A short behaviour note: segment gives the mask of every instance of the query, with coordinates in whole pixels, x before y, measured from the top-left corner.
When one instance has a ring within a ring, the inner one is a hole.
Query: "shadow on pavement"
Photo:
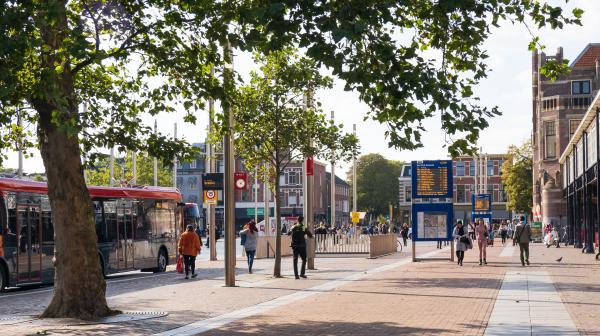
[[[462,334],[463,332],[432,328],[415,328],[387,322],[367,322],[363,323],[359,322],[335,321],[313,321],[297,319],[290,315],[290,319],[287,323],[283,323],[259,325],[251,319],[239,321],[226,327],[203,334],[213,336],[226,335],[230,336],[245,335],[277,336],[281,335],[292,336],[296,335],[301,336],[309,335],[330,336],[344,335],[357,336],[386,335],[404,335],[443,334]]]

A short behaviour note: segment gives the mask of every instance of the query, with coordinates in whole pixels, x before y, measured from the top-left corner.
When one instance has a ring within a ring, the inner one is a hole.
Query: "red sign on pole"
[[[311,156],[306,159],[306,175],[309,176],[313,176],[314,174],[314,158]]]
[[[242,190],[246,189],[247,185],[247,174],[244,172],[235,172],[234,175],[235,189],[238,190]]]

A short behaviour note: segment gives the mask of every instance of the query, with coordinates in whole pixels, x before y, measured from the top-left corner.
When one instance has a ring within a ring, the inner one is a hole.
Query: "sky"
[[[532,132],[531,111],[531,52],[527,49],[531,38],[525,26],[504,22],[500,28],[494,28],[489,38],[484,44],[489,56],[487,60],[490,70],[487,76],[474,91],[481,99],[481,104],[489,107],[498,106],[503,115],[489,120],[490,126],[482,132],[478,145],[486,153],[504,153],[510,144],[519,144],[530,137]],[[427,131],[423,136],[424,147],[413,151],[399,150],[388,147],[384,134],[387,126],[371,120],[363,121],[364,116],[370,108],[359,100],[357,92],[344,92],[342,82],[337,80],[333,89],[317,93],[317,98],[321,100],[323,109],[329,117],[330,111],[334,111],[336,123],[343,123],[346,132],[352,132],[352,125],[357,124],[357,135],[360,141],[361,154],[379,153],[389,159],[406,161],[449,158],[445,146],[445,135],[441,130],[441,124],[438,117],[425,121],[424,125]],[[600,42],[600,21],[597,16],[600,12],[600,0],[576,0],[570,1],[567,8],[578,7],[585,11],[582,26],[568,26],[562,30],[548,30],[533,31],[541,37],[541,43],[546,46],[545,54],[555,54],[557,47],[563,47],[565,57],[571,61],[590,43]],[[198,125],[183,124],[183,113],[167,114],[159,114],[157,118],[160,132],[173,134],[174,122],[178,122],[178,137],[183,137],[190,143],[205,141],[208,113],[202,110],[198,115]],[[235,53],[234,68],[244,77],[251,70],[256,68],[249,54]],[[25,159],[24,168],[26,173],[43,172],[44,168],[39,153],[34,153],[33,157]],[[336,167],[336,174],[343,178],[352,163],[339,163]],[[8,159],[3,166],[17,168],[17,153],[8,153]],[[143,121],[151,126],[154,122],[153,117],[147,117]],[[563,2],[552,0],[553,5]]]

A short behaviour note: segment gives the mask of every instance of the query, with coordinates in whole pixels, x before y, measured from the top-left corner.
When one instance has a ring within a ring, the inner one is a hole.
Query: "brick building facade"
[[[566,206],[562,196],[562,181],[558,159],[560,155],[565,149],[580,123],[583,116],[600,86],[600,44],[589,44],[570,65],[571,73],[566,77],[553,81],[543,76],[540,72],[540,68],[549,60],[563,61],[563,48],[558,48],[556,54],[551,56],[534,51],[532,55],[532,112],[533,132],[532,136],[533,154],[533,210],[534,220],[541,221],[545,224],[566,224]]]

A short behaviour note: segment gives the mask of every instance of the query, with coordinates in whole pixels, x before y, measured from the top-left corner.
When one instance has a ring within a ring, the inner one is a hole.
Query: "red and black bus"
[[[177,205],[182,196],[176,189],[156,187],[124,188],[116,187],[92,187],[88,188],[93,205],[97,233],[98,255],[104,274],[141,269],[146,270],[165,271],[167,265],[175,260],[177,251],[177,239],[183,227],[183,208]],[[45,183],[6,178],[0,178],[0,291],[7,287],[50,283],[54,282],[54,234],[51,210]]]

